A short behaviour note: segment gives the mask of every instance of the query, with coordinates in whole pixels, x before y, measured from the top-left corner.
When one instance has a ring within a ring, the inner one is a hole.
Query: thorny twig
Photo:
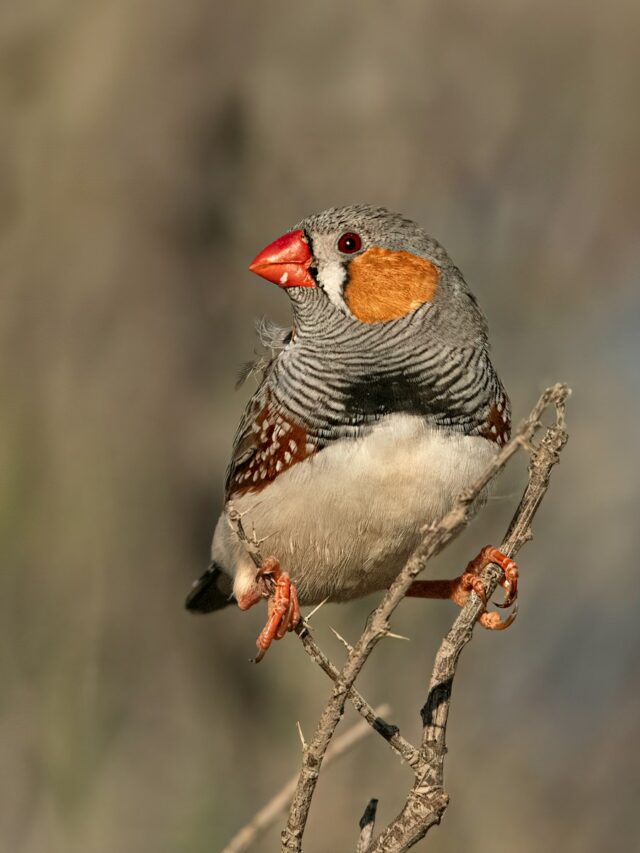
[[[286,811],[295,790],[297,779],[297,772],[250,821],[238,831],[223,850],[222,853],[243,853],[251,847],[258,837],[277,821],[281,814]],[[333,742],[327,752],[325,759],[325,765],[329,764],[347,752],[373,730],[364,720],[355,724]],[[389,705],[383,705],[375,709],[374,714],[387,714],[389,710]]]

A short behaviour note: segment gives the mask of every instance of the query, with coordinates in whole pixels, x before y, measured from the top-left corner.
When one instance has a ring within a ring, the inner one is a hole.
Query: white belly
[[[259,494],[247,494],[233,503],[242,514],[246,531],[254,529],[260,539],[268,537],[262,546],[263,555],[274,555],[295,580],[302,604],[314,604],[328,597],[337,602],[388,587],[418,542],[420,528],[446,514],[456,496],[482,473],[498,448],[484,438],[453,435],[430,429],[420,417],[393,414],[379,423],[372,432],[362,439],[340,441],[286,471]],[[236,596],[249,587],[255,575],[255,567],[230,530],[223,515],[217,525],[211,556],[228,572],[235,575],[234,589]]]

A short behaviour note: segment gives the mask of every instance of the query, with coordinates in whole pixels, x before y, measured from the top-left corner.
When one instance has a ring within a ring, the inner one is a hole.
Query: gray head
[[[429,313],[431,323],[436,323],[451,343],[486,337],[485,320],[459,271],[453,264],[444,248],[414,222],[399,214],[368,205],[355,205],[329,209],[303,219],[291,231],[272,243],[255,258],[249,269],[287,289],[295,304],[301,288],[315,288],[318,304],[329,302],[342,314],[366,324],[383,324],[417,313],[426,304],[434,307]]]

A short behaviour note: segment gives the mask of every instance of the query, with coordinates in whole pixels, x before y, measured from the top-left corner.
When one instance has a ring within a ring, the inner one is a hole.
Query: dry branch
[[[223,850],[222,853],[243,853],[251,847],[258,837],[277,821],[281,814],[285,812],[294,794],[298,776],[297,772],[260,811],[256,813],[249,823],[240,829]],[[360,721],[335,740],[328,750],[325,759],[325,764],[329,764],[352,748],[372,730],[366,721]],[[388,704],[375,709],[374,714],[386,714],[390,711]]]
[[[570,391],[566,386],[558,385],[546,390],[527,419],[520,425],[513,438],[499,453],[476,483],[459,497],[450,512],[438,522],[424,528],[424,538],[370,617],[361,636],[349,654],[318,724],[315,734],[304,754],[302,767],[282,838],[282,853],[301,853],[303,835],[322,762],[357,677],[374,647],[389,631],[389,618],[404,596],[413,580],[433,557],[465,527],[472,515],[474,501],[486,486],[518,451],[523,449],[530,453],[529,483],[505,541],[506,553],[513,553],[531,537],[530,524],[548,485],[550,471],[567,439],[564,423],[564,405]],[[428,700],[423,712],[424,728],[419,767],[416,771],[416,780],[403,811],[370,847],[368,853],[388,853],[407,850],[435,823],[439,822],[448,800],[442,786],[442,767],[444,755],[444,738],[453,677],[460,652],[470,638],[475,622],[483,607],[477,596],[472,595],[443,643],[437,659]],[[556,424],[548,428],[539,448],[532,446],[533,437],[541,426],[540,417],[550,404],[556,408]],[[492,593],[501,575],[500,568],[492,564],[485,572],[488,594]]]

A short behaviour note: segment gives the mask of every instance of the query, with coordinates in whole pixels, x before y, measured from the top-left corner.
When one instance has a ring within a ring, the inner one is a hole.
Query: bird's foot
[[[267,584],[268,594],[268,616],[267,621],[256,642],[258,652],[254,660],[257,663],[261,661],[274,640],[281,639],[289,631],[293,630],[301,620],[301,615],[298,597],[296,588],[287,572],[282,571],[278,560],[274,557],[270,557],[264,560],[256,575],[256,581]]]
[[[463,576],[470,575],[478,577],[489,563],[494,563],[502,569],[504,576],[500,582],[500,586],[505,590],[505,599],[500,603],[496,602],[497,606],[505,608],[511,606],[517,598],[519,573],[516,562],[492,546],[486,546],[468,565]]]
[[[486,546],[479,553],[468,565],[464,573],[458,578],[459,584],[457,591],[458,598],[454,598],[461,606],[466,602],[471,591],[475,592],[486,606],[487,600],[484,584],[480,576],[484,570],[490,563],[494,563],[502,569],[504,576],[499,583],[505,592],[505,596],[503,602],[496,602],[496,606],[504,608],[513,605],[517,598],[519,573],[515,562],[493,546]],[[503,621],[498,613],[485,611],[479,617],[479,623],[489,630],[503,630],[509,627],[515,619],[517,614],[517,608]]]
[[[508,607],[516,602],[518,589],[518,571],[516,563],[493,546],[486,546],[468,565],[464,573],[458,577],[451,580],[415,580],[407,592],[407,596],[431,598],[449,598],[461,607],[465,605],[473,590],[486,606],[487,600],[486,591],[481,575],[488,564],[495,563],[503,570],[504,576],[500,583],[505,591],[505,597],[503,602],[496,604],[500,607]],[[512,624],[517,614],[517,607],[504,621],[498,613],[485,611],[480,615],[478,622],[489,630],[504,630]]]

